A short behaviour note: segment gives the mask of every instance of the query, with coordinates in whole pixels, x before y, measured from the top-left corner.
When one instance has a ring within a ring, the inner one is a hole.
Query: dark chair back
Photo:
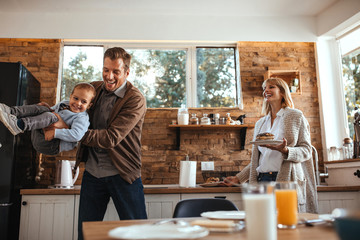
[[[173,218],[194,217],[200,217],[200,214],[204,212],[211,211],[217,211],[234,210],[238,210],[238,208],[230,201],[225,199],[217,198],[199,198],[197,199],[189,199],[183,200],[177,203],[177,204],[174,211]]]

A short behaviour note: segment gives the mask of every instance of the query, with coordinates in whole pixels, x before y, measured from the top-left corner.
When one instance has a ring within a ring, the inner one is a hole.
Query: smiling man
[[[131,57],[123,48],[109,48],[104,54],[103,75],[103,81],[91,82],[96,90],[96,96],[92,107],[89,111],[90,121],[90,127],[81,141],[77,155],[77,167],[81,161],[86,162],[81,188],[80,199],[78,228],[79,232],[78,239],[82,239],[82,221],[102,221],[111,196],[121,220],[130,219],[147,219],[146,213],[143,189],[141,178],[141,133],[146,110],[146,101],[140,91],[127,81]]]

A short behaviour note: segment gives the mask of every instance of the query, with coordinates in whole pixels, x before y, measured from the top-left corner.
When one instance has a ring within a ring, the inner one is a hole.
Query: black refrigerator
[[[14,137],[0,121],[0,231],[1,239],[18,239],[19,231],[21,201],[20,188],[30,188],[35,185],[36,163],[36,152],[33,148],[31,143],[30,132],[25,132]],[[20,62],[14,63],[0,62],[0,103],[4,103],[9,106],[34,104],[39,102],[40,96],[40,84],[36,79]]]

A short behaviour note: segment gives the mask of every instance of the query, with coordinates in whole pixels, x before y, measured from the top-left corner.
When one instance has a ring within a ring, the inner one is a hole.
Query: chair
[[[219,198],[199,198],[195,199],[190,199],[182,200],[179,202],[177,204],[174,211],[173,218],[192,217],[200,217],[200,214],[204,212],[210,211],[233,210],[238,210],[238,208],[230,201],[225,199]]]

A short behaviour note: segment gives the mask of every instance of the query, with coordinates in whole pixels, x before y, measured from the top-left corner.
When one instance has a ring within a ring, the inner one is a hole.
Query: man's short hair
[[[119,47],[114,47],[106,50],[104,54],[104,61],[106,57],[107,58],[111,58],[109,59],[114,60],[121,58],[123,60],[124,64],[124,68],[125,72],[130,68],[131,56],[130,54],[126,52],[123,48]]]

